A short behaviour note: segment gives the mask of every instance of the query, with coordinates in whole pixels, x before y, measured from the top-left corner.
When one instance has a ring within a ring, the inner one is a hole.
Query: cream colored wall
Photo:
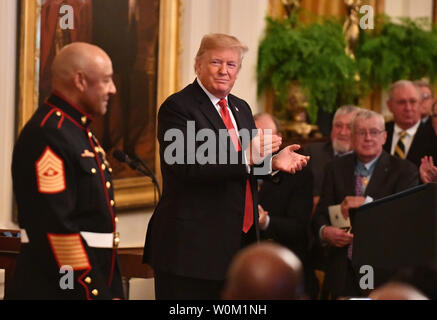
[[[385,0],[385,10],[386,14],[392,17],[409,17],[413,18],[422,17],[427,17],[432,18],[433,2],[432,0]]]
[[[15,46],[16,36],[16,12],[15,1],[7,0],[0,0],[0,39],[2,39],[2,44],[0,48],[0,144],[0,228],[14,228],[16,227],[12,221],[12,184],[10,170],[11,161],[14,138],[15,80],[15,64],[16,50]],[[4,271],[0,269],[0,300],[3,296]]]
[[[0,144],[0,228],[11,228],[15,227],[12,221],[12,185],[10,168],[14,138],[15,98],[15,70],[16,48],[16,8],[15,1],[5,0],[0,0],[0,39],[2,39],[2,44],[0,48]]]

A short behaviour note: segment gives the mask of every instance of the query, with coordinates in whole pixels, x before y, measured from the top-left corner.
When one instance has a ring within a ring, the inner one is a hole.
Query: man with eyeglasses
[[[387,134],[387,141],[384,146],[384,149],[391,154],[400,158],[409,160],[419,167],[424,156],[432,156],[437,160],[437,141],[431,125],[422,123],[421,118],[420,106],[422,99],[422,94],[419,88],[411,81],[401,80],[392,85],[387,103],[389,109],[393,115],[394,121],[388,122],[386,126]]]
[[[330,207],[337,206],[344,218],[348,218],[350,209],[359,207],[365,203],[393,194],[414,186],[418,185],[418,169],[409,162],[390,155],[382,149],[388,135],[384,129],[384,118],[379,114],[369,110],[362,110],[357,113],[352,122],[352,129],[351,139],[354,152],[334,160],[326,166],[321,197],[313,219],[313,226],[316,237],[323,245],[327,246],[328,250],[326,265],[326,283],[333,297],[350,296],[356,296],[361,295],[358,273],[353,269],[351,264],[352,252],[353,230],[347,230],[332,226],[329,214]]]

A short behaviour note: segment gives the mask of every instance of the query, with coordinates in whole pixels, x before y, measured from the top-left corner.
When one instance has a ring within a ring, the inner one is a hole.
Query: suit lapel
[[[386,174],[388,174],[390,165],[390,156],[386,151],[382,151],[380,158],[378,160],[368,185],[366,189],[365,194],[366,195],[374,196],[378,194],[379,189],[383,186],[386,179]]]
[[[209,121],[216,130],[223,129],[227,130],[224,124],[222,119],[214,106],[209,98],[206,94],[195,79],[193,86],[196,92],[196,98],[199,104],[199,109]]]
[[[344,156],[349,158],[348,161],[345,161],[345,166],[341,170],[343,173],[343,178],[345,190],[345,196],[351,195],[355,195],[355,172],[356,158],[355,153],[351,155],[349,155]]]
[[[235,101],[231,95],[230,96],[229,94],[228,99],[229,106],[233,115],[235,119],[239,130],[242,128],[246,128],[248,127],[246,123],[245,125],[244,118],[242,116],[239,108]]]
[[[394,122],[390,122],[386,124],[387,138],[386,142],[383,147],[386,152],[390,154],[391,150],[393,134],[394,132]]]
[[[414,164],[416,161],[416,155],[420,155],[425,150],[419,150],[422,146],[421,141],[423,141],[425,132],[425,125],[421,122],[415,134],[411,143],[409,151],[407,155],[407,159],[411,160]]]

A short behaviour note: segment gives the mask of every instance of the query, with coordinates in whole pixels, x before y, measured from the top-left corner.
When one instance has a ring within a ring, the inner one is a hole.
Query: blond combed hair
[[[242,43],[235,37],[227,34],[214,33],[212,34],[208,34],[203,37],[198,51],[196,57],[196,63],[207,51],[217,49],[236,49],[240,54],[239,68],[241,66],[242,61],[244,54],[248,51],[248,47]]]

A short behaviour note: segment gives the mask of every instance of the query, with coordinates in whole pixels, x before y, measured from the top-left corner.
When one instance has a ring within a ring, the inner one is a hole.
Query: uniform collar
[[[81,110],[81,108],[68,101],[68,99],[66,98],[57,91],[53,91],[49,98],[46,100],[46,104],[53,108],[59,109],[79,124],[81,127],[88,128],[92,121],[93,121],[93,117]]]

